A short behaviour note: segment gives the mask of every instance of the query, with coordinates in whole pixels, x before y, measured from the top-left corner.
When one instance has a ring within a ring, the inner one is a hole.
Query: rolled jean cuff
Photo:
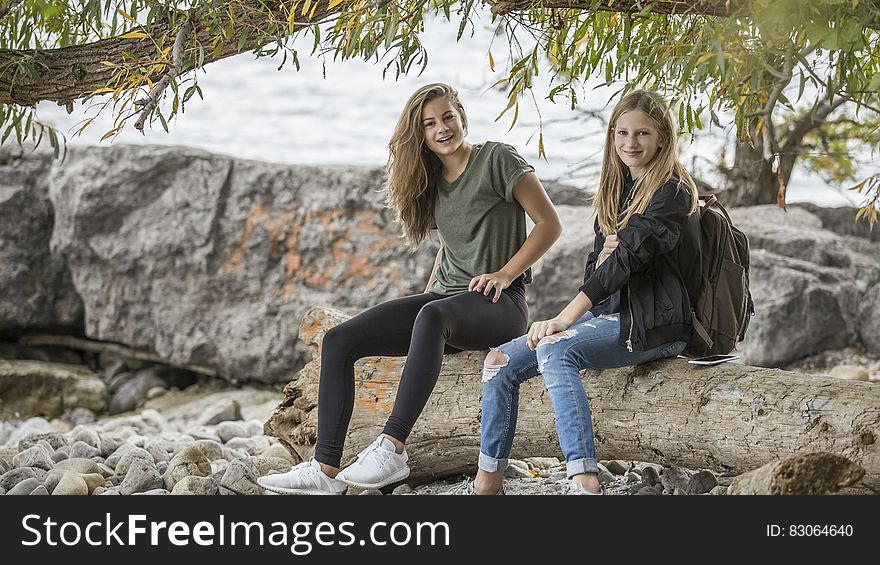
[[[493,473],[506,470],[508,466],[508,458],[500,459],[496,459],[484,454],[485,453],[480,452],[478,460],[478,466],[482,471]]]
[[[567,477],[570,478],[578,474],[587,473],[598,473],[599,469],[595,459],[589,458],[584,458],[575,460],[566,463],[566,469]]]

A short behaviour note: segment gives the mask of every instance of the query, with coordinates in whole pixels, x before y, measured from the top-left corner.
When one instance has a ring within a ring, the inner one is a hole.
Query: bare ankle
[[[319,462],[322,472],[326,475],[334,479],[339,472],[340,472],[340,468],[331,466],[327,464]]]
[[[601,491],[601,486],[596,473],[581,473],[571,477],[571,480],[577,482],[586,489],[591,492],[597,493]]]
[[[395,447],[395,452],[398,454],[402,454],[405,448],[405,444],[399,440],[386,434],[381,434],[386,438],[390,440]]]
[[[490,473],[482,470],[479,470],[474,480],[474,493],[477,495],[495,495],[501,490],[503,481],[503,472]]]

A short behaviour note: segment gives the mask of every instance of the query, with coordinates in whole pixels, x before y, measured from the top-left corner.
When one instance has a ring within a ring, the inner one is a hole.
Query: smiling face
[[[629,169],[633,179],[639,178],[645,171],[647,166],[657,154],[661,140],[654,120],[647,114],[640,110],[631,110],[620,115],[614,128],[614,147],[619,158]]]
[[[425,103],[422,110],[422,123],[425,143],[428,148],[441,158],[453,155],[463,147],[467,124],[459,111],[448,97],[440,97]]]

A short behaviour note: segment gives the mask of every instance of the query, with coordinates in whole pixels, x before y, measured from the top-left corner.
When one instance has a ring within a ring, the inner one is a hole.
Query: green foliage
[[[516,123],[523,96],[531,96],[535,76],[549,65],[552,80],[551,101],[566,100],[574,107],[586,81],[598,79],[626,90],[640,87],[657,89],[671,98],[681,129],[690,133],[709,124],[723,126],[721,115],[730,114],[741,141],[752,131],[770,131],[776,156],[805,149],[803,163],[825,171],[827,179],[852,183],[859,171],[848,156],[860,147],[877,143],[877,114],[880,85],[880,2],[865,0],[718,0],[732,11],[728,16],[658,13],[664,4],[681,6],[681,2],[644,2],[639,12],[617,11],[633,4],[603,0],[574,0],[565,8],[545,7],[550,3],[537,0],[528,5],[516,2],[506,15],[503,1],[491,2],[500,15],[492,18],[506,38],[507,61],[494,87],[506,93],[509,100],[498,116]],[[312,38],[311,56],[336,61],[356,58],[377,63],[385,74],[421,73],[430,60],[419,39],[427,18],[439,16],[457,27],[462,40],[488,0],[23,0],[0,23],[0,85],[11,90],[51,79],[40,50],[87,44],[114,37],[126,42],[103,61],[95,61],[106,68],[99,85],[84,85],[81,95],[115,114],[114,126],[104,137],[112,137],[144,109],[142,102],[165,76],[170,81],[162,94],[170,98],[170,105],[146,105],[151,123],[157,121],[164,128],[195,94],[202,96],[195,71],[214,60],[250,49],[258,56],[282,55],[282,65],[300,66],[293,39],[301,34]],[[0,118],[0,127],[20,138],[40,129],[30,109],[7,107]],[[799,139],[786,138],[793,116],[819,112],[824,104],[835,107],[827,124]],[[183,47],[179,70],[174,67],[173,47],[178,29],[188,20],[196,29]],[[860,185],[866,191],[877,190],[877,183],[868,179]],[[486,57],[495,71],[498,47]],[[543,133],[538,131],[539,152],[543,153]],[[849,124],[840,116],[857,118]]]
[[[0,105],[0,125],[2,125],[2,135],[0,135],[0,146],[14,135],[16,141],[20,146],[27,142],[36,147],[46,138],[53,149],[55,157],[66,157],[66,139],[52,127],[39,121],[33,108],[12,106],[13,105]]]
[[[880,116],[873,114],[870,119],[860,120],[844,115],[828,121],[811,131],[805,138],[804,151],[800,157],[811,169],[822,173],[827,181],[839,185],[851,184],[857,181],[861,164],[852,157],[863,147],[880,147]]]
[[[699,126],[702,109],[733,111],[739,131],[745,137],[749,117],[763,113],[775,89],[797,86],[798,92],[816,92],[829,87],[834,95],[849,96],[857,103],[876,99],[871,86],[877,82],[878,51],[877,32],[866,28],[869,23],[880,24],[880,11],[875,4],[857,1],[819,0],[807,3],[794,0],[754,0],[742,3],[739,17],[720,18],[697,15],[668,16],[647,11],[637,14],[548,9],[538,6],[516,17],[520,28],[529,29],[542,44],[541,55],[546,53],[553,65],[556,93],[575,97],[581,81],[589,77],[602,77],[609,86],[623,81],[628,88],[647,87],[668,91],[681,105],[680,124],[685,129]],[[787,91],[777,100],[783,107],[791,107],[796,100],[789,99]],[[513,84],[523,72],[514,69],[508,80]]]
[[[857,219],[865,219],[873,229],[874,224],[880,219],[878,212],[880,209],[880,174],[875,174],[859,183],[850,189],[860,194],[864,193],[866,196],[866,201],[857,214]]]

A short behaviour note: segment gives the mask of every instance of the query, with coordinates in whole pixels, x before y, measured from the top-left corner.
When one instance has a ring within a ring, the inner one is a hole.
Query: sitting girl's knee
[[[539,341],[536,347],[538,362],[538,369],[540,373],[544,373],[544,368],[546,364],[552,356],[557,356],[564,355],[567,349],[562,346],[555,346],[559,343],[574,336],[566,330],[555,334],[546,336]]]
[[[484,366],[489,365],[505,366],[509,361],[509,359],[507,355],[493,349],[489,353],[485,359]]]
[[[325,348],[329,346],[334,347],[340,342],[345,340],[346,332],[344,328],[340,328],[340,326],[336,326],[330,329],[322,336],[322,347]]]
[[[563,331],[555,334],[546,336],[539,341],[538,346],[554,344],[566,339],[570,338],[571,336],[567,331]]]
[[[489,381],[497,375],[499,371],[509,363],[509,358],[506,354],[494,349],[489,352],[484,362],[482,381],[484,383]]]

